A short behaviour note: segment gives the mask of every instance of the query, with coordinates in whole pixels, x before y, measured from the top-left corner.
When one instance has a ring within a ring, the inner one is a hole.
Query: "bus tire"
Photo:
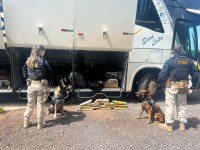
[[[139,80],[137,87],[137,92],[141,90],[148,90],[150,95],[152,96],[155,95],[157,88],[156,76],[150,73],[145,75]]]

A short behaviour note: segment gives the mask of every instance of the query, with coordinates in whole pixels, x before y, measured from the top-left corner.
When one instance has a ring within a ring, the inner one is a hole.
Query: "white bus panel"
[[[73,49],[73,18],[74,0],[59,0],[59,2],[55,0],[50,0],[52,1],[46,0],[3,0],[3,6],[5,21],[7,39],[7,43],[8,47],[33,47],[31,46],[39,44],[43,45],[47,48],[66,49]]]
[[[80,50],[98,50],[119,51],[126,51],[132,49],[133,37],[134,28],[136,12],[137,4],[137,0],[76,0],[74,5],[75,7],[74,21],[75,39],[75,49]]]

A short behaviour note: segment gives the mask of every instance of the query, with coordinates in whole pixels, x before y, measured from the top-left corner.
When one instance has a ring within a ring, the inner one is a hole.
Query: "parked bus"
[[[199,11],[195,7],[200,5],[199,0],[193,0],[190,5],[185,5],[187,0],[178,1],[148,0],[128,0],[124,1],[118,0],[86,0],[82,1],[76,0],[62,0],[58,1],[38,0],[19,0],[15,1],[11,0],[3,0],[3,10],[5,30],[5,39],[1,44],[9,55],[11,68],[11,84],[13,91],[20,89],[25,83],[25,79],[23,78],[21,69],[27,58],[33,45],[43,45],[47,48],[45,56],[49,62],[53,69],[54,75],[53,85],[56,85],[58,80],[62,76],[67,76],[72,75],[72,83],[73,91],[80,97],[86,98],[93,97],[99,94],[109,97],[120,97],[122,92],[130,93],[144,88],[151,89],[156,83],[157,76],[164,63],[171,55],[171,50],[176,43],[181,43],[186,51],[188,56],[196,61],[199,55],[199,16]],[[102,81],[105,86],[102,90],[92,91],[90,88],[90,84]],[[3,33],[0,37],[3,38]]]

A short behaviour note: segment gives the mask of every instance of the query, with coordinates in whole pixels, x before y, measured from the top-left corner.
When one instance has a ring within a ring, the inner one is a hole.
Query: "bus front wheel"
[[[141,90],[147,90],[149,92],[150,96],[156,95],[155,94],[157,89],[156,76],[150,73],[145,75],[141,78],[140,79],[137,86],[137,92],[139,92]]]

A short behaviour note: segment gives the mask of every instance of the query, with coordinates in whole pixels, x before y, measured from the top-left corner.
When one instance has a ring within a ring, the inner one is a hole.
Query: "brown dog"
[[[68,97],[69,92],[71,89],[69,85],[69,82],[66,81],[66,79],[61,79],[58,86],[57,86],[51,101],[51,105],[49,106],[47,114],[54,113],[54,118],[58,117],[57,116],[57,113],[61,113],[62,115],[66,115],[65,111],[64,110],[64,101],[66,97]]]
[[[148,124],[152,122],[152,120],[155,122],[160,123],[164,123],[165,121],[165,116],[158,104],[154,102],[153,101],[149,95],[147,90],[140,90],[140,91],[136,93],[140,98],[141,96],[142,104],[141,102],[142,109],[137,119],[141,119],[141,116],[144,111],[148,114],[148,118],[147,122]]]

